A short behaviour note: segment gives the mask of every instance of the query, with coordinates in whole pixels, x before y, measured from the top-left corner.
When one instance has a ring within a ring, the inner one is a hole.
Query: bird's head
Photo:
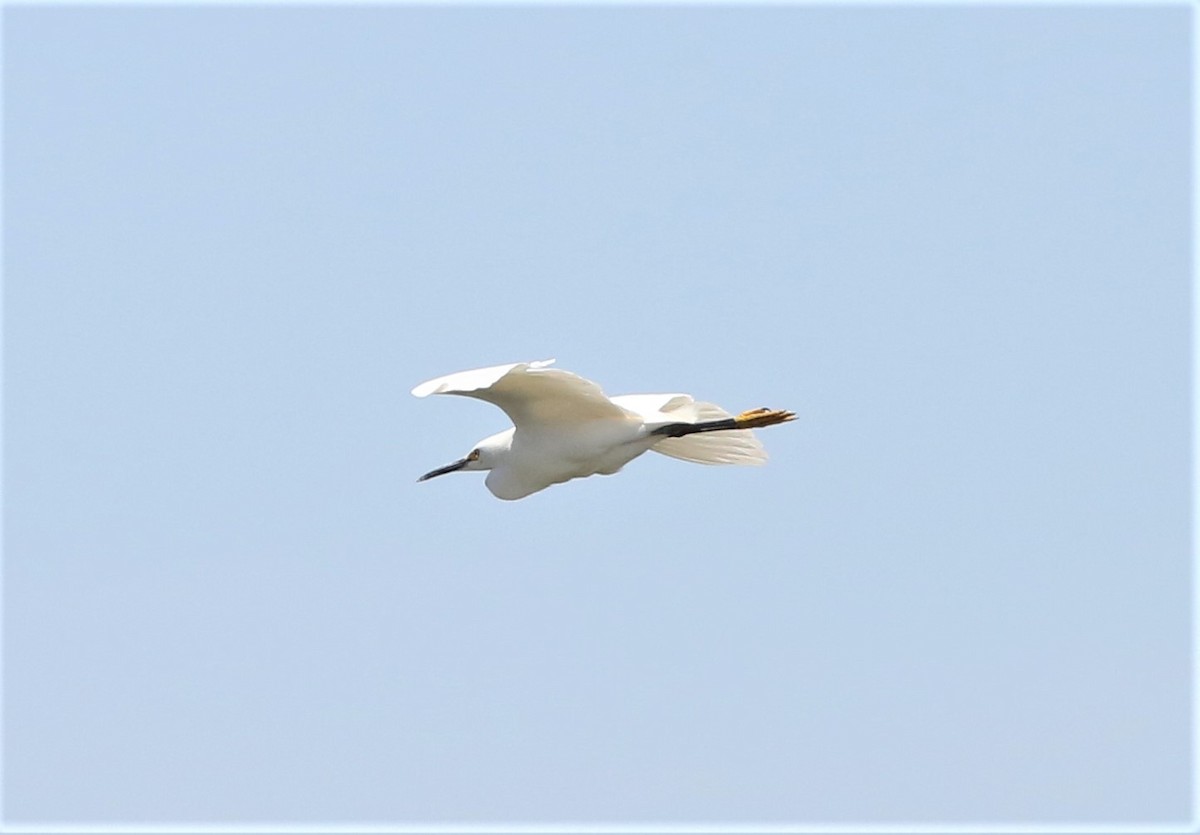
[[[509,451],[514,430],[510,429],[481,440],[467,455],[447,465],[431,471],[421,476],[417,481],[424,481],[434,477],[461,470],[468,471],[486,471],[494,469]]]

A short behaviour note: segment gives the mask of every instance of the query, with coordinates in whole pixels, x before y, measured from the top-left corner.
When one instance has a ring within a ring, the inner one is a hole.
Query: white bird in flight
[[[472,397],[495,404],[507,414],[515,426],[480,441],[465,457],[420,476],[419,482],[457,470],[490,471],[484,483],[498,499],[516,500],[558,483],[595,474],[611,475],[647,450],[688,461],[706,464],[762,465],[767,460],[764,449],[751,430],[795,419],[792,412],[760,408],[733,416],[712,403],[698,402],[687,394],[650,394],[607,397],[597,384],[565,370],[550,368],[552,360],[510,364],[454,373],[425,382],[412,389],[412,395],[451,394]]]

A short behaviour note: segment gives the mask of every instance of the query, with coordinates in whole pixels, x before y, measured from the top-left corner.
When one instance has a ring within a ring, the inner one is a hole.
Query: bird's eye
[[[467,459],[470,461],[478,461],[480,457],[480,452],[478,449],[474,449],[468,454]]]

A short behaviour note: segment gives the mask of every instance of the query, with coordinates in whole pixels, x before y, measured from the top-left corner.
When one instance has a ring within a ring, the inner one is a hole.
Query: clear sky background
[[[1189,94],[1190,6],[1124,7],[126,8],[12,7],[4,9],[4,799],[9,822],[906,822],[1180,822],[1190,815],[1189,511],[1190,363]],[[508,424],[498,409],[462,398],[411,399],[414,383],[459,369],[550,357],[616,393],[685,391],[735,410],[768,405],[797,411],[799,421],[761,433],[773,460],[764,468],[709,468],[647,454],[616,476],[569,483],[512,504],[493,499],[476,473],[414,482]]]

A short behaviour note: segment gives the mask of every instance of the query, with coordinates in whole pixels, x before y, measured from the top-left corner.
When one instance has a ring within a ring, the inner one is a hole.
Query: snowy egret
[[[649,450],[695,463],[759,465],[767,460],[761,444],[750,430],[794,420],[792,412],[760,408],[733,416],[713,404],[695,401],[687,394],[650,394],[607,397],[597,384],[565,370],[549,368],[554,360],[508,364],[450,374],[420,384],[412,390],[412,395],[452,394],[482,399],[503,409],[515,426],[480,441],[464,458],[420,476],[419,482],[454,471],[490,471],[484,483],[498,499],[517,500],[557,483],[594,474],[612,475],[633,459]]]

